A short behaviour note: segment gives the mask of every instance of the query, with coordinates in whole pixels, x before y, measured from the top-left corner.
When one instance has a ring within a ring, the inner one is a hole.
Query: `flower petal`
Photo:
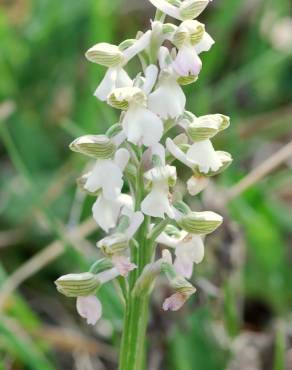
[[[202,52],[205,52],[210,50],[212,46],[215,42],[213,38],[206,32],[205,32],[202,39],[199,43],[195,45],[195,49],[198,55],[199,54]]]
[[[177,159],[184,164],[189,167],[192,168],[192,162],[188,160],[186,155],[173,141],[169,138],[167,138],[166,143],[167,148],[170,153]]]
[[[121,148],[116,151],[114,160],[115,164],[119,167],[121,171],[125,171],[124,170],[128,163],[130,158],[130,155],[127,149],[123,148]]]
[[[151,3],[158,9],[170,16],[177,19],[182,20],[182,17],[181,19],[179,8],[175,6],[170,4],[168,1],[164,0],[150,0]]]
[[[121,169],[111,160],[98,160],[93,170],[88,177],[84,187],[87,190],[93,193],[102,188],[104,197],[109,200],[117,198],[121,191],[123,185],[123,181],[122,179],[123,175]]]
[[[205,189],[208,185],[210,180],[209,179],[209,178],[202,176],[197,176],[193,175],[187,182],[187,188],[190,195],[194,196],[198,194]]]
[[[102,101],[106,101],[107,97],[110,93],[116,86],[116,82],[119,68],[109,68],[100,84],[95,91],[94,94],[98,99]]]
[[[180,293],[176,293],[165,299],[165,300],[163,304],[163,310],[166,311],[168,310],[173,311],[177,311],[183,306],[186,301],[186,297],[182,294]]]
[[[118,270],[120,275],[124,277],[127,277],[130,271],[131,271],[137,268],[137,267],[135,264],[131,263],[129,257],[124,256],[120,255],[114,255],[112,258],[112,260],[116,269]]]
[[[87,320],[87,324],[91,325],[95,325],[102,315],[102,306],[99,300],[96,296],[89,296],[85,297],[78,297],[76,303],[76,307],[79,314],[79,315]]]
[[[93,212],[93,216],[98,225],[106,232],[107,232],[112,228],[116,226],[121,207],[122,206],[119,200],[110,200],[106,199],[103,195],[100,195],[97,199],[93,206],[92,210]]]
[[[150,42],[151,36],[151,30],[150,30],[145,33],[131,46],[122,52],[125,58],[127,62],[128,61],[145,49],[147,48]]]
[[[163,132],[163,125],[161,120],[153,113],[147,109],[142,106],[135,105],[128,110],[125,115],[123,121],[123,127],[129,141],[136,145],[143,144],[148,147],[158,143],[162,136]]]
[[[144,214],[154,217],[164,218],[166,213],[170,218],[174,218],[174,213],[173,209],[170,204],[168,197],[168,187],[167,183],[161,182],[163,183],[153,183],[151,192],[146,196],[141,205],[141,209]]]
[[[182,276],[189,279],[190,278],[191,278],[193,271],[193,262],[187,259],[176,257],[176,258],[174,262],[174,267],[177,273]]]
[[[152,64],[147,67],[145,71],[145,81],[143,86],[142,89],[147,95],[151,92],[156,82],[158,74],[158,68],[157,66]]]
[[[186,155],[187,159],[188,160],[199,167],[199,170],[203,173],[207,173],[211,170],[216,172],[222,165],[222,163],[210,140],[203,140],[205,141],[196,142],[190,147]]]
[[[177,56],[172,65],[175,72],[180,76],[188,77],[190,75],[194,76],[198,76],[201,70],[202,66],[202,62],[197,53],[196,52],[195,48],[190,45],[183,45],[178,52]]]
[[[184,111],[186,102],[186,98],[184,94],[182,89],[173,76],[162,79],[160,83],[159,87],[153,92],[149,95],[148,100],[148,106],[151,111],[155,113],[163,119],[176,118],[182,115]]]

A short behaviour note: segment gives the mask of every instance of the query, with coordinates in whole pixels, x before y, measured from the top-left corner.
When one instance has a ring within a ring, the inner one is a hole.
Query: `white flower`
[[[106,232],[115,227],[117,223],[118,218],[120,214],[121,209],[125,204],[131,197],[122,193],[117,199],[111,200],[106,199],[101,193],[97,199],[92,208],[93,216],[98,225]]]
[[[133,82],[126,72],[123,68],[132,58],[138,54],[147,47],[150,41],[151,35],[151,31],[148,31],[140,37],[133,45],[129,47],[124,50],[119,50],[119,48],[113,45],[105,44],[105,49],[117,48],[119,53],[121,54],[119,60],[114,65],[109,68],[100,84],[96,90],[94,94],[96,97],[102,101],[105,101],[112,90],[116,88],[125,87],[129,87],[133,85]],[[89,60],[93,61],[90,57],[90,53],[94,53],[95,49],[100,48],[101,44],[97,44],[87,51],[86,55]]]
[[[189,40],[183,43],[183,44],[179,49],[178,53],[172,65],[173,69],[178,75],[183,77],[194,76],[198,76],[201,70],[202,66],[202,61],[198,55],[202,52],[210,50],[215,41],[212,38],[207,32],[204,32],[202,39],[197,43],[194,46]]]
[[[179,6],[172,5],[170,1],[164,0],[150,0],[151,3],[157,8],[168,15],[179,20],[191,19],[195,18],[202,13],[202,11],[206,8],[208,4],[211,0],[187,0],[181,1]]]
[[[178,274],[186,278],[190,278],[192,276],[193,266],[194,264],[198,264],[203,261],[204,255],[204,246],[203,241],[201,236],[188,233],[184,231],[180,231],[178,235],[171,236],[164,232],[160,234],[156,241],[168,247],[175,248],[175,252],[176,258],[174,264],[175,269]]]
[[[221,154],[223,152],[216,152],[210,140],[206,140],[193,143],[190,147],[186,153],[184,153],[169,137],[166,142],[167,147],[170,153],[177,159],[192,169],[198,169],[200,173],[207,174],[211,171],[215,172],[219,170],[224,164],[224,159]]]
[[[153,113],[148,109],[142,105],[139,105],[134,103],[129,105],[130,106],[124,117],[122,122],[125,134],[126,134],[128,141],[136,145],[144,145],[147,147],[152,146],[159,142],[163,134],[163,124],[161,120],[157,115]]]
[[[76,301],[76,307],[78,312],[80,316],[86,319],[88,325],[95,325],[102,315],[102,306],[100,301],[97,297],[92,295],[93,296],[82,297],[78,297]]]
[[[109,200],[113,200],[117,198],[121,192],[123,184],[123,171],[126,166],[128,162],[130,157],[129,153],[126,149],[122,148],[115,153],[114,159],[104,159],[106,160],[99,159],[97,160],[94,168],[87,178],[84,188],[90,192],[94,193],[100,189],[102,189],[102,193],[104,198]]]
[[[146,107],[147,98],[143,90],[137,87],[127,88],[116,89],[108,96],[108,103],[115,107],[126,110],[122,120],[123,129],[128,141],[136,145],[144,145],[148,147],[157,144],[160,140],[163,134],[163,124],[160,118]],[[147,89],[152,88],[148,84]]]
[[[150,170],[144,175],[147,180],[151,181],[152,187],[150,192],[145,198],[142,202],[141,207],[142,212],[147,215],[154,217],[164,218],[165,214],[170,218],[174,218],[175,214],[170,202],[169,195],[169,184],[173,185],[176,181],[176,169],[174,166],[170,166],[166,165],[168,166],[156,167]]]

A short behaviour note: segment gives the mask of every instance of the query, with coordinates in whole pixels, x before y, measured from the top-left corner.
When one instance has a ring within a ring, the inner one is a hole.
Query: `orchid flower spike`
[[[146,317],[139,310],[147,309],[148,300],[160,275],[165,274],[173,293],[163,301],[162,309],[174,311],[179,310],[197,289],[185,279],[191,278],[194,266],[203,261],[205,236],[216,230],[223,221],[222,216],[211,211],[195,212],[186,203],[184,186],[193,197],[208,187],[209,179],[226,169],[232,161],[231,155],[224,151],[215,151],[212,138],[230,125],[230,118],[222,114],[210,114],[199,117],[186,110],[187,101],[182,87],[197,81],[202,67],[201,53],[209,50],[215,42],[206,31],[205,25],[196,20],[211,0],[149,0],[158,9],[148,31],[138,32],[136,38],[123,41],[118,46],[107,43],[98,43],[86,52],[86,59],[107,68],[105,75],[95,92],[95,96],[120,112],[119,119],[102,135],[83,135],[70,143],[70,149],[86,156],[93,162],[91,170],[78,178],[78,185],[86,194],[95,198],[92,208],[93,218],[105,234],[97,242],[98,251],[102,253],[102,258],[94,262],[87,273],[62,275],[56,282],[57,290],[66,296],[75,298],[78,313],[91,325],[95,325],[102,314],[102,305],[98,297],[99,288],[108,282],[117,279],[120,296],[125,308],[126,325],[122,341],[121,368],[127,368],[129,362],[136,368],[141,368],[141,364],[136,363],[137,353],[143,353],[142,341],[136,341],[133,346],[128,346],[127,339],[134,336],[138,324],[139,336],[146,336]],[[129,76],[125,65],[137,55],[142,69],[134,76]],[[192,171],[188,181],[178,177],[175,160],[182,162]],[[162,257],[156,259],[158,242],[163,245]],[[165,16],[169,16],[179,21],[164,23]],[[172,135],[176,129],[182,131],[176,138]]]

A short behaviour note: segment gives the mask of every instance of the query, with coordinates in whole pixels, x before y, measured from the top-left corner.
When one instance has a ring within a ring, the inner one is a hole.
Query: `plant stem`
[[[144,268],[152,259],[152,253],[149,253],[152,249],[151,243],[147,237],[150,221],[150,217],[145,216],[144,221],[139,231],[137,239],[139,246],[133,248],[132,253],[133,260],[137,267],[130,275],[130,288],[126,305],[124,321],[124,325],[120,353],[120,361],[119,370],[143,370],[144,366],[145,352],[145,341],[148,318],[149,300],[149,296],[146,294],[138,296],[133,294],[133,289],[138,278]],[[144,191],[143,174],[140,168],[137,178],[136,189],[135,209],[139,210],[141,206],[141,200],[143,199]]]

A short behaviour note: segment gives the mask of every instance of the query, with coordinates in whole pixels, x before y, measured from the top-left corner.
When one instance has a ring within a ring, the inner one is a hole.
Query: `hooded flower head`
[[[133,85],[133,82],[126,72],[123,68],[131,59],[145,49],[149,44],[151,35],[151,31],[148,31],[137,40],[130,40],[121,44],[120,46],[113,45],[106,43],[100,43],[95,45],[86,52],[87,59],[92,62],[103,65],[109,68],[106,73],[104,78],[96,90],[94,94],[99,100],[105,101],[113,89],[124,87],[129,87]]]
[[[126,110],[122,120],[123,129],[128,141],[136,145],[144,145],[148,147],[157,144],[163,135],[163,123],[159,117],[147,108],[147,97],[143,90],[137,87],[133,87],[131,88],[127,88],[115,89],[110,95],[108,99],[109,104],[120,109]]]

